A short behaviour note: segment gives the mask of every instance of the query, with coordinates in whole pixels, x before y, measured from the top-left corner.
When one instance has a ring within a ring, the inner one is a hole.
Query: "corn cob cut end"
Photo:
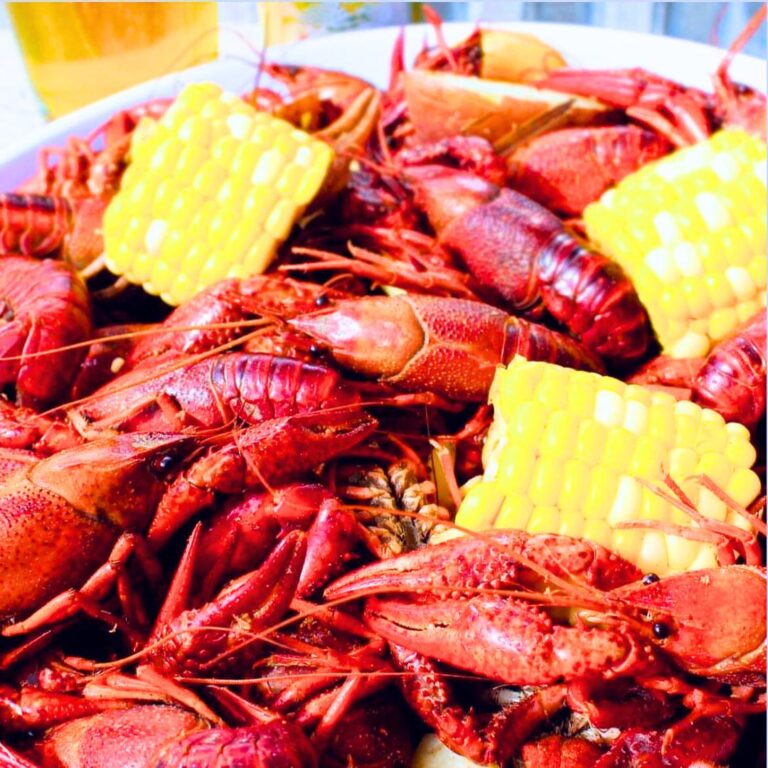
[[[105,255],[108,268],[173,305],[182,303],[203,288],[226,277],[244,277],[264,271],[302,213],[320,189],[334,157],[330,146],[286,122],[256,110],[238,97],[212,84],[193,84],[185,88],[160,120],[141,122],[132,141],[129,166],[122,179],[120,191],[109,204],[104,220]]]
[[[470,481],[455,522],[468,529],[512,528],[590,538],[636,563],[642,570],[662,575],[717,565],[715,546],[665,532],[658,525],[691,527],[692,518],[653,491],[650,486],[663,487],[666,473],[681,486],[703,516],[745,529],[750,524],[691,477],[705,473],[741,506],[748,506],[760,492],[760,479],[751,469],[757,457],[747,429],[738,423],[726,423],[719,414],[688,401],[676,401],[668,394],[625,383],[609,377],[516,357],[506,369],[499,368],[490,394],[495,416],[483,451],[483,479]],[[621,528],[622,523],[645,520],[658,522],[645,529]]]
[[[633,173],[584,210],[584,217],[589,238],[607,255],[617,260],[631,277],[666,354],[680,358],[705,356],[713,345],[765,307],[766,269],[766,143],[740,130],[726,128],[708,140],[680,150]]]

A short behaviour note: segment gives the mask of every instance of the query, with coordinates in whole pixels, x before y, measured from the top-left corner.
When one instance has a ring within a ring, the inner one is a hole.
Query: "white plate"
[[[692,86],[711,90],[710,77],[722,59],[723,51],[698,43],[638,33],[574,25],[527,23],[497,25],[533,33],[560,51],[571,65],[595,68],[642,67]],[[84,136],[117,111],[153,98],[174,95],[188,82],[210,80],[236,92],[246,91],[253,84],[256,68],[254,63],[237,60],[220,60],[215,62],[141,84],[90,105],[54,122],[21,143],[0,151],[0,191],[11,191],[34,173],[40,146],[62,146],[70,135]],[[390,56],[399,28],[389,27],[324,36],[270,50],[270,60],[342,70],[365,78],[381,88],[388,80]],[[733,63],[730,71],[734,79],[762,90],[766,90],[766,63],[756,58],[739,55]],[[434,40],[432,30],[426,25],[407,27],[406,59],[410,61],[420,49],[425,37]],[[469,35],[476,26],[466,23],[444,24],[445,35],[451,43]]]

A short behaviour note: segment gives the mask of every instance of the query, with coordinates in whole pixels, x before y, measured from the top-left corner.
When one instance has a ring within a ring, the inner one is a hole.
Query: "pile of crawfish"
[[[428,732],[471,761],[501,765],[624,768],[761,764],[765,702],[765,569],[758,564],[733,565],[658,579],[589,540],[508,530],[448,537],[463,481],[480,472],[480,451],[491,414],[486,400],[495,367],[516,355],[627,377],[657,352],[646,312],[622,270],[581,243],[577,218],[585,205],[641,165],[729,124],[764,130],[765,96],[731,82],[724,60],[712,93],[690,89],[642,70],[538,72],[537,85],[571,94],[563,104],[502,132],[489,114],[449,136],[409,109],[408,92],[424,73],[446,71],[472,76],[502,69],[516,46],[483,46],[484,29],[453,48],[445,43],[437,25],[438,41],[405,70],[401,38],[394,52],[390,87],[383,93],[351,75],[268,64],[272,82],[244,96],[250,103],[298,123],[334,145],[337,159],[322,195],[266,274],[220,282],[174,310],[102,270],[100,221],[126,167],[132,132],[142,115],[161,116],[171,100],[155,101],[117,115],[91,136],[43,153],[39,172],[19,190],[0,196],[0,386],[0,463],[0,766],[377,767],[439,764],[415,748]],[[765,322],[763,316],[689,367],[678,389],[764,430]],[[599,97],[603,110],[567,128],[576,93]],[[734,529],[732,549],[761,546]],[[654,359],[653,374],[664,385],[666,361]]]

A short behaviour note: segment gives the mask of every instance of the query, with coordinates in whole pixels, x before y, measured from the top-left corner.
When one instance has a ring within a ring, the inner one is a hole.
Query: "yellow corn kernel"
[[[725,503],[706,488],[701,488],[699,492],[699,496],[697,508],[702,515],[710,519],[722,522],[726,520],[728,510]]]
[[[667,537],[661,531],[650,530],[643,533],[639,551],[635,559],[638,566],[642,571],[659,574],[668,572],[670,567],[667,549]]]
[[[536,390],[536,399],[543,404],[546,409],[550,412],[565,408],[567,405],[568,389],[563,376],[557,374],[553,375],[550,371],[559,370],[566,370],[554,365],[553,367],[545,372]]]
[[[561,515],[558,509],[553,506],[535,506],[528,523],[527,530],[532,533],[552,533],[559,530],[561,521]]]
[[[571,383],[569,388],[568,397],[568,409],[579,417],[588,417],[593,414],[597,383],[594,378],[585,372],[578,372]]]
[[[748,469],[739,467],[732,474],[725,491],[741,506],[746,507],[756,498],[760,491],[760,480],[756,473]]]
[[[539,445],[548,419],[548,413],[546,407],[538,401],[533,400],[522,404],[518,407],[510,420],[508,429],[511,439],[520,439],[528,441],[532,445]]]
[[[627,400],[625,408],[625,413],[623,426],[627,430],[635,435],[642,435],[646,432],[648,424],[648,407],[645,403],[634,400]]]
[[[730,283],[723,274],[708,274],[705,278],[705,285],[709,294],[710,300],[714,308],[725,309],[735,302],[735,296],[731,287]]]
[[[525,375],[532,372],[527,369],[519,368],[504,369],[500,368],[496,374],[491,392],[491,396],[497,404],[499,410],[505,413],[511,412],[514,407],[519,403],[527,402],[533,398],[537,381],[530,375]]]
[[[579,422],[577,416],[566,410],[552,412],[544,432],[540,450],[543,455],[558,458],[566,458],[573,452],[578,432]]]
[[[536,463],[530,487],[530,496],[534,505],[545,506],[554,505],[559,497],[562,485],[562,464],[560,460],[541,456]]]
[[[568,460],[563,467],[563,482],[558,506],[565,512],[573,512],[582,510],[588,492],[590,468],[586,463],[576,460]]]
[[[584,523],[582,536],[599,544],[607,548],[611,548],[614,532],[604,520],[594,519],[585,519]]]
[[[187,252],[182,263],[182,269],[185,274],[197,276],[203,267],[208,258],[209,253],[209,249],[206,244],[199,242],[193,245]]]
[[[621,529],[612,529],[612,536],[608,548],[617,553],[624,558],[631,562],[637,563],[644,536],[646,532],[641,530]]]
[[[617,487],[617,478],[615,473],[602,466],[596,466],[591,472],[589,490],[584,508],[584,515],[588,518],[606,518],[613,503]]]
[[[750,434],[748,429],[743,425],[737,422],[727,422],[725,428],[730,440],[743,440],[750,441]]]
[[[642,497],[642,488],[635,478],[628,475],[620,475],[618,479],[616,492],[608,513],[607,520],[610,525],[615,526],[620,523],[638,519],[640,517]]]
[[[533,450],[524,442],[520,441],[508,444],[502,449],[499,461],[499,469],[495,479],[505,494],[521,494],[528,491],[531,484],[536,463],[536,456]]]
[[[248,274],[257,274],[262,272],[267,268],[273,257],[277,243],[274,237],[267,232],[263,232],[256,241],[252,244],[244,258],[243,264]]]
[[[697,556],[689,566],[688,570],[708,569],[716,567],[720,565],[717,559],[715,548],[713,546],[705,545],[700,547]]]
[[[725,446],[725,456],[736,468],[749,468],[755,463],[757,456],[756,450],[752,444],[746,440],[742,439],[730,439]]]
[[[564,511],[561,518],[560,528],[555,532],[565,536],[578,537],[582,536],[584,528],[585,521],[582,515],[574,512],[568,513]]]
[[[275,204],[265,222],[264,227],[272,236],[278,240],[283,240],[287,238],[293,225],[295,217],[295,207],[293,202],[286,199],[282,199]]]
[[[653,479],[661,476],[662,472],[662,456],[666,450],[665,446],[647,435],[643,435],[637,439],[628,469],[629,473],[636,477],[641,477],[647,479]]]
[[[737,305],[736,309],[738,320],[740,325],[744,324],[760,311],[760,304],[758,299],[753,301],[746,301]]]
[[[766,259],[758,257],[753,259],[748,262],[747,269],[753,282],[758,286],[766,284],[766,279],[768,271],[768,265],[766,265]]]
[[[648,488],[641,488],[641,497],[639,519],[664,522],[669,520],[672,512],[671,505],[658,494],[653,492]]]
[[[494,483],[484,482],[476,485],[469,491],[463,500],[459,511],[456,517],[456,524],[462,527],[474,530],[485,530],[491,528],[496,517],[500,510],[505,499],[502,489]]]
[[[581,421],[579,428],[574,456],[589,465],[593,466],[601,461],[605,447],[607,436],[607,430],[603,425],[591,420]]]
[[[669,534],[666,538],[666,547],[669,566],[674,572],[682,572],[688,569],[697,557],[702,546],[700,542]]]
[[[697,417],[687,413],[677,413],[674,415],[675,427],[675,447],[694,447],[697,443],[699,427],[699,420]]]
[[[709,452],[702,453],[696,468],[696,474],[700,474],[707,475],[718,486],[725,488],[727,485],[733,472],[733,466],[721,453]]]
[[[533,505],[529,497],[517,494],[513,494],[506,497],[494,523],[494,527],[498,529],[506,529],[527,530],[533,510]],[[476,529],[475,525],[467,526]]]
[[[651,405],[648,410],[648,436],[655,441],[670,446],[675,445],[675,421],[669,407],[661,403],[656,402]]]
[[[696,453],[692,448],[686,447],[679,447],[671,450],[669,454],[669,471],[674,480],[682,481],[694,474],[698,457]]]
[[[738,324],[738,316],[734,307],[730,307],[715,310],[710,316],[709,321],[709,335],[715,342],[722,339],[737,328]]]
[[[626,470],[632,458],[634,451],[636,439],[633,433],[621,427],[619,427],[609,430],[606,442],[604,459],[603,460],[606,466],[618,472],[622,472]]]
[[[601,389],[596,396],[594,417],[597,422],[609,428],[619,426],[623,423],[625,407],[623,399],[618,393],[609,390]]]
[[[727,434],[724,429],[724,420],[720,416],[720,423],[714,422],[705,418],[706,413],[714,413],[716,412],[703,409],[696,445],[696,450],[701,453],[710,452],[723,455],[726,449],[728,442]]]

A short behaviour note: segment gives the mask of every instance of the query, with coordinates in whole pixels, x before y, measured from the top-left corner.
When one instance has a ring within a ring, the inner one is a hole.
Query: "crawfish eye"
[[[655,622],[652,627],[653,634],[657,639],[661,640],[665,639],[670,636],[671,632],[670,627],[666,623],[662,622]]]
[[[661,579],[657,574],[653,573],[648,573],[643,577],[642,582],[645,585],[649,585],[657,582]]]
[[[320,294],[315,298],[314,302],[316,307],[321,308],[327,306],[330,302],[330,300],[326,294]]]
[[[154,470],[160,477],[167,475],[172,470],[173,470],[177,463],[178,457],[171,454],[166,454],[154,460]]]
[[[323,346],[313,343],[309,348],[309,353],[312,357],[317,358],[321,357],[324,352]]]

